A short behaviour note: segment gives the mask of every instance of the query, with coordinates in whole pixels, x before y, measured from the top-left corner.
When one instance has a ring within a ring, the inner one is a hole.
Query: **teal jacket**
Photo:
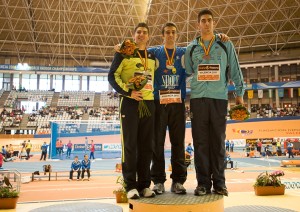
[[[203,60],[204,51],[199,42],[200,37],[198,37],[189,44],[186,51],[185,56],[185,60],[186,72],[188,76],[192,76],[191,83],[191,98],[206,98],[221,99],[228,100],[228,80],[227,76],[230,76],[230,78],[234,83],[237,96],[243,96],[245,91],[245,87],[243,78],[236,53],[233,45],[231,41],[225,42],[223,43],[227,50],[227,55],[225,51],[217,42],[219,39],[216,35],[216,38],[211,47],[210,52],[210,60]],[[220,64],[220,81],[197,81],[198,69],[198,64]],[[226,67],[228,63],[230,69],[230,73],[226,73]],[[209,41],[205,42],[205,46],[208,46]],[[192,54],[191,51],[192,47],[193,49]]]

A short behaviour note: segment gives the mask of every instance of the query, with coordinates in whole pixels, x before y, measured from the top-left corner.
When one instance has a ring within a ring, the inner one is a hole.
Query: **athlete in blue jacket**
[[[147,49],[149,52],[153,52],[155,56],[157,65],[154,76],[154,91],[155,113],[154,147],[154,151],[151,172],[151,177],[154,184],[153,190],[157,194],[162,194],[165,190],[164,183],[166,180],[165,165],[164,146],[167,128],[168,127],[171,145],[171,159],[172,171],[171,175],[172,181],[171,191],[177,194],[186,194],[186,189],[182,186],[186,180],[186,173],[184,141],[185,135],[185,108],[186,86],[186,74],[183,65],[183,57],[185,53],[185,49],[181,47],[177,47],[175,43],[177,38],[177,27],[174,23],[168,22],[162,27],[162,34],[164,41],[164,45],[154,48]]]
[[[69,177],[69,181],[73,180],[73,172],[77,172],[77,179],[78,181],[80,176],[81,170],[81,163],[78,159],[78,156],[76,156],[75,155],[74,160],[71,165],[70,175]]]
[[[90,169],[91,163],[90,158],[89,160],[87,153],[86,155],[85,153],[84,158],[81,163],[82,170],[81,179],[84,180],[84,174],[86,170],[88,177],[88,182],[90,179]]]

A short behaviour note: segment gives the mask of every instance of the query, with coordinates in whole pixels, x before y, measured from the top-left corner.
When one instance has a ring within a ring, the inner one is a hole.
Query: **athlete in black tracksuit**
[[[150,170],[150,166],[152,157],[153,147],[154,119],[155,105],[154,107],[153,86],[154,71],[155,61],[154,56],[145,49],[137,51],[140,53],[128,59],[123,57],[120,53],[116,53],[113,60],[108,77],[109,84],[120,94],[120,121],[121,129],[122,151],[122,170],[127,192],[138,190],[137,191],[142,195],[146,197],[153,197],[152,193],[142,193],[147,188],[148,190],[151,183]],[[151,80],[149,80],[146,86],[141,90],[143,99],[151,113],[150,117],[145,116],[140,118],[138,109],[139,101],[133,98],[132,94],[133,90],[127,88],[128,80],[133,77],[135,71],[144,71],[144,70],[151,74]],[[129,198],[140,198],[136,193],[134,196],[130,196]],[[140,64],[144,65],[142,69],[138,68]]]

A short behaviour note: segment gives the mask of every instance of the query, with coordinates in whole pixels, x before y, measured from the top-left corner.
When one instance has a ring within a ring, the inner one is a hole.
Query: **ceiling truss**
[[[209,1],[191,0],[43,0],[39,1],[29,0],[0,0],[0,57],[15,57],[20,62],[25,62],[29,58],[42,59],[51,65],[64,65],[87,66],[93,61],[101,61],[109,64],[114,54],[113,46],[128,37],[132,37],[132,30],[138,22],[146,20],[150,26],[151,40],[150,45],[153,46],[162,44],[161,27],[167,21],[175,22],[178,26],[179,32],[178,45],[185,46],[199,34],[197,27],[197,14],[201,8],[209,8],[214,12],[216,23],[216,31],[227,34],[231,39],[240,55],[256,51],[269,51],[274,54],[278,54],[286,49],[300,49],[300,0],[213,0]]]

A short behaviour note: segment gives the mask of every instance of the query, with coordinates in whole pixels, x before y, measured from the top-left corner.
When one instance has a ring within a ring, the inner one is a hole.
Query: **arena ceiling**
[[[168,21],[176,22],[180,31],[178,45],[185,46],[198,34],[196,26],[197,13],[203,8],[210,8],[214,12],[217,23],[216,31],[226,33],[232,40],[240,57],[256,54],[257,60],[295,59],[299,59],[300,39],[300,0],[295,0],[0,0],[0,58],[12,58],[12,64],[19,62],[25,62],[29,60],[36,65],[63,65],[86,66],[97,63],[105,66],[111,62],[114,53],[113,46],[131,35],[133,28],[138,22],[146,20],[150,26],[151,41],[150,46],[162,44],[161,33],[161,26]]]

